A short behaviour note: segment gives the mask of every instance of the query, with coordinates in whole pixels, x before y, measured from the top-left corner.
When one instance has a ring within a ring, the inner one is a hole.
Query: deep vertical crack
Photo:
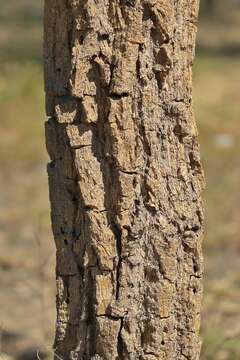
[[[122,260],[122,232],[118,225],[114,223],[112,223],[111,228],[112,226],[112,230],[115,236],[116,242],[116,248],[117,254],[118,260],[117,258],[116,273],[116,288],[115,299],[118,300],[119,300],[120,285],[120,275]]]

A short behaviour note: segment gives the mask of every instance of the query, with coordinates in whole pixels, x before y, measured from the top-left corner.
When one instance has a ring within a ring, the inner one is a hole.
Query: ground
[[[0,130],[1,135],[0,148],[0,185],[1,189],[0,202],[0,284],[1,288],[0,309],[0,323],[2,330],[2,351],[21,359],[36,359],[36,350],[50,351],[53,340],[55,309],[54,248],[50,224],[46,167],[47,158],[44,141],[43,124],[45,120],[41,55],[41,40],[42,36],[41,9],[42,3],[31,0],[15,0],[1,3],[0,26]],[[202,360],[236,360],[240,358],[240,314],[239,310],[240,290],[239,258],[240,252],[240,194],[239,190],[240,164],[239,142],[240,96],[239,86],[240,72],[240,35],[238,27],[240,16],[239,7],[215,20],[201,18],[196,60],[194,68],[194,84],[195,106],[203,164],[206,173],[207,185],[204,195],[206,211],[206,233],[204,242],[205,264],[205,292],[203,310],[202,332],[203,342]]]

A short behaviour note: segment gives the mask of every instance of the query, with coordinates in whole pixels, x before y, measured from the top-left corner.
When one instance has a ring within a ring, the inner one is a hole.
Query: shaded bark
[[[57,355],[64,359],[141,360],[167,359],[171,360],[198,359],[200,350],[199,330],[202,287],[202,262],[201,243],[203,215],[200,195],[204,180],[200,163],[196,128],[193,114],[192,95],[192,73],[198,4],[196,0],[84,0],[45,0],[45,40],[44,44],[46,107],[49,119],[46,123],[46,142],[51,161],[48,166],[52,223],[57,252],[57,314],[55,347]]]

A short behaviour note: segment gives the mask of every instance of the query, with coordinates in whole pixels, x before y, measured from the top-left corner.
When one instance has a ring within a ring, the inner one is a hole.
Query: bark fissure
[[[122,246],[121,239],[122,233],[120,229],[118,228],[116,224],[112,224],[113,233],[114,233],[116,241],[117,258],[116,273],[116,292],[115,299],[118,300],[119,300],[120,285],[120,275],[122,260]]]

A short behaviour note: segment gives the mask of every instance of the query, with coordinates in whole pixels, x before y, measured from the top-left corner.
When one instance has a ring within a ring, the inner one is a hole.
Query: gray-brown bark
[[[47,148],[51,159],[48,168],[53,231],[57,250],[57,316],[55,346],[56,352],[62,359],[143,360],[166,359],[171,360],[198,359],[200,350],[199,334],[202,266],[201,242],[203,217],[200,194],[203,182],[192,102],[192,69],[198,7],[197,0],[45,0],[45,44],[44,49],[47,116],[46,131]]]

